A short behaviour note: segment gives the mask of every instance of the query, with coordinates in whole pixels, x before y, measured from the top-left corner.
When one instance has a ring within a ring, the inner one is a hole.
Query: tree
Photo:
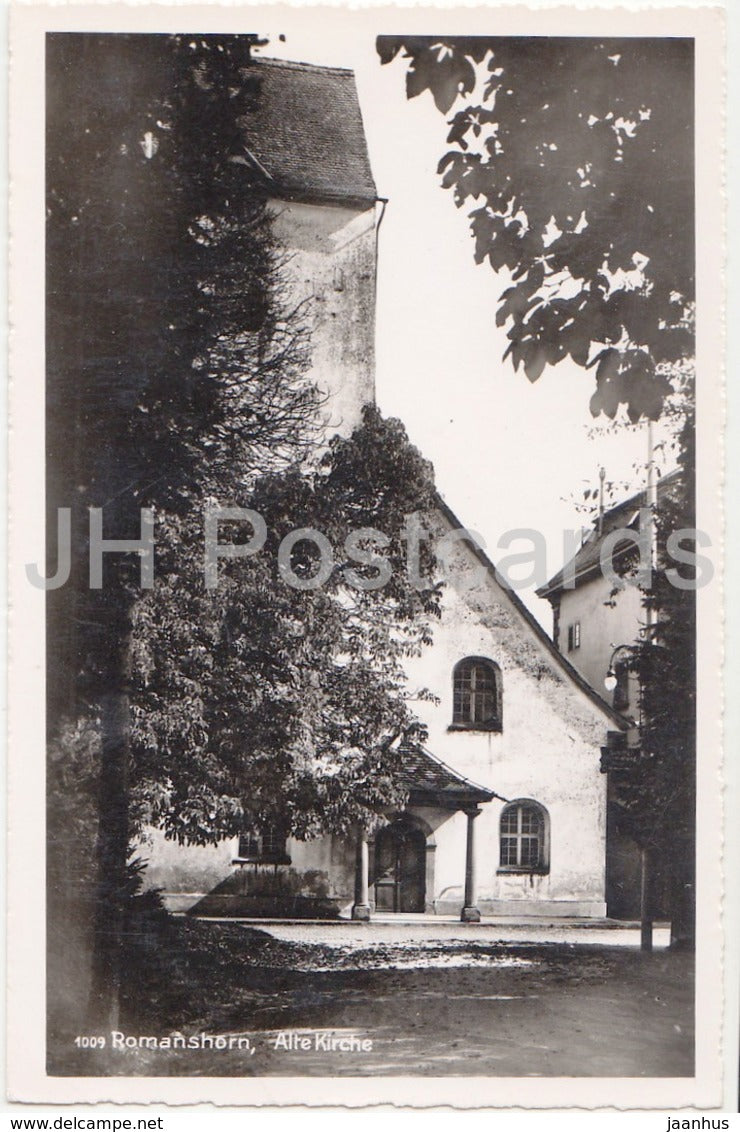
[[[590,399],[591,412],[614,418],[623,404],[632,420],[658,417],[670,391],[669,366],[694,352],[693,333],[685,317],[694,300],[693,191],[693,57],[690,39],[384,37],[377,39],[382,63],[401,57],[407,62],[406,88],[409,99],[429,90],[439,111],[449,117],[448,150],[438,163],[443,185],[468,214],[477,263],[488,262],[495,272],[508,273],[511,281],[500,297],[495,321],[506,328],[509,344],[504,354],[534,382],[546,368],[569,356],[578,367],[595,368],[596,387]]]
[[[107,554],[102,589],[88,588],[88,506],[103,508],[105,538],[138,537],[141,507],[155,505],[185,515],[192,506],[201,466],[279,467],[302,456],[310,439],[319,397],[305,379],[305,332],[281,299],[278,257],[262,190],[241,161],[245,144],[242,113],[260,97],[259,80],[250,64],[248,36],[56,35],[47,40],[47,380],[49,544],[56,545],[56,508],[73,508],[73,571],[68,585],[49,594],[47,632],[49,665],[48,716],[51,738],[66,719],[98,719],[101,734],[95,953],[92,1004],[102,1020],[112,1015],[119,975],[121,925],[128,891],[131,621],[138,588],[138,564]]]
[[[384,421],[376,409],[367,406],[362,423],[348,439],[334,437],[315,468],[261,477],[250,489],[233,489],[230,504],[257,510],[266,524],[267,541],[259,553],[222,561],[217,586],[206,588],[203,575],[203,523],[194,516],[165,518],[159,542],[158,584],[137,602],[134,623],[134,737],[133,792],[140,821],[157,824],[181,843],[213,843],[242,831],[247,820],[304,838],[330,831],[345,835],[355,824],[372,822],[390,804],[403,805],[399,743],[422,730],[412,711],[402,661],[428,644],[439,604],[439,589],[432,579],[433,558],[427,547],[422,562],[423,586],[416,585],[407,573],[403,535],[407,514],[431,512],[435,499],[430,467],[408,441],[399,421]],[[308,528],[318,531],[333,549],[331,563],[324,557],[324,581],[315,588],[298,588],[321,569],[314,544],[307,539],[296,542],[289,562],[298,587],[278,572],[278,548],[287,534]],[[253,534],[249,522],[225,522],[220,529],[221,542],[243,542]],[[384,557],[388,568],[346,557],[345,542],[358,531],[357,549]],[[367,529],[383,532],[389,546],[374,545]],[[369,590],[358,586],[358,582],[385,583]]]
[[[694,353],[693,45],[689,39],[612,39],[379,37],[377,47],[383,64],[400,57],[407,62],[406,89],[409,99],[429,90],[439,111],[449,117],[448,150],[438,164],[443,183],[469,218],[477,260],[510,279],[499,299],[496,320],[510,340],[504,355],[534,383],[547,366],[568,358],[579,367],[596,370],[589,411],[615,420],[623,405],[631,422],[675,412]],[[641,675],[641,748],[620,787],[634,837],[641,846],[674,863],[672,903],[674,931],[690,936],[693,883],[695,744],[695,616],[693,591],[677,589],[660,569],[644,601],[654,619],[649,634],[635,649],[631,664]],[[693,413],[686,412],[681,433],[679,494],[655,516],[661,552],[673,530],[693,527]]]
[[[643,639],[631,651],[629,665],[638,675],[640,690],[640,742],[624,773],[617,776],[619,800],[634,840],[649,853],[663,879],[664,896],[671,911],[672,947],[693,946],[695,936],[696,670],[696,567],[683,567],[677,571],[680,583],[668,572],[676,569],[666,554],[668,539],[678,531],[688,532],[681,539],[682,550],[696,553],[695,525],[695,441],[693,402],[690,387],[686,395],[684,420],[679,435],[679,476],[674,490],[666,494],[656,515],[657,568],[644,600],[652,621]]]

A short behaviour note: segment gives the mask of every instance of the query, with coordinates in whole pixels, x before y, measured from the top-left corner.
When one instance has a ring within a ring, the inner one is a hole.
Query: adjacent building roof
[[[250,70],[258,80],[252,109],[242,118],[247,156],[282,198],[371,205],[378,197],[371,170],[354,75],[351,70],[272,59],[258,59],[250,65]]]
[[[459,809],[465,806],[487,802],[496,797],[495,793],[471,781],[448,766],[419,744],[406,743],[400,747],[403,762],[402,781],[409,791],[411,803],[416,805],[433,804]]]
[[[544,598],[556,597],[565,587],[565,580],[569,579],[572,590],[574,580],[576,587],[596,574],[600,569],[600,556],[603,540],[608,534],[621,529],[637,529],[640,508],[646,506],[646,493],[644,489],[604,512],[600,525],[598,521],[573,558],[544,585],[536,591],[537,595]],[[657,485],[658,500],[676,486],[680,472],[676,470],[660,479]],[[621,556],[618,546],[613,556],[613,561],[618,562]],[[622,553],[631,553],[634,545],[630,542]]]

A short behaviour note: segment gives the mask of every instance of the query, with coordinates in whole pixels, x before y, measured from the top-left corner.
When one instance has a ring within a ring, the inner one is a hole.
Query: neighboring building
[[[386,825],[348,840],[327,836],[309,843],[279,837],[275,830],[245,830],[244,836],[211,848],[181,847],[150,831],[148,881],[163,890],[170,907],[215,913],[324,915],[334,911],[364,919],[375,913],[453,913],[471,921],[483,914],[602,917],[605,913],[606,781],[599,768],[606,733],[626,723],[560,652],[480,550],[457,541],[450,559],[456,584],[446,586],[433,644],[408,663],[409,684],[428,688],[439,701],[418,703],[418,714],[428,728],[427,745],[403,750],[409,804],[402,813],[388,812]],[[254,65],[264,77],[256,118],[246,131],[251,147],[245,159],[258,164],[269,184],[297,295],[312,297],[314,374],[332,398],[328,406],[335,427],[345,432],[357,422],[362,405],[373,398],[373,361],[376,199],[351,72],[264,60]],[[441,536],[462,526],[440,499],[434,535]]]
[[[637,549],[633,538],[620,539],[616,532],[624,531],[636,536],[640,528],[640,509],[646,507],[646,491],[639,492],[601,513],[574,557],[536,593],[550,602],[553,610],[553,641],[560,651],[598,693],[610,696],[613,708],[635,724],[628,741],[639,743],[639,687],[636,675],[628,670],[629,647],[641,641],[645,624],[644,596],[632,572],[636,563]],[[631,918],[639,917],[641,874],[640,851],[626,830],[619,799],[619,775],[608,774],[607,907],[610,917]],[[601,558],[607,537],[610,541],[615,572],[626,575],[620,589],[602,573]],[[657,481],[657,505],[679,484],[676,470]],[[605,753],[604,768],[618,766],[620,739],[612,734],[610,744],[616,751]],[[617,681],[611,692],[605,688]]]
[[[631,646],[640,639],[646,621],[642,592],[629,572],[635,561],[636,549],[634,539],[626,535],[624,540],[615,537],[615,532],[624,531],[636,536],[639,531],[640,508],[646,508],[646,492],[642,491],[604,511],[596,521],[574,557],[544,586],[537,589],[537,595],[550,601],[553,612],[553,639],[557,648],[600,694],[605,694],[605,679],[610,671],[617,677],[617,685],[610,694],[613,708],[636,720],[639,713],[637,680],[627,671],[625,646]],[[601,555],[607,537],[614,544],[611,556],[616,574],[625,571],[625,583],[618,590],[601,569]],[[657,481],[658,503],[676,487],[678,473],[673,472]]]

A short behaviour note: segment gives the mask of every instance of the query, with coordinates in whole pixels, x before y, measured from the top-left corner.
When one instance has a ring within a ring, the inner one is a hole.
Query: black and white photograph
[[[13,245],[19,307],[26,291],[42,299],[19,329],[33,362],[14,371],[11,458],[36,472],[32,517],[20,534],[11,639],[19,653],[17,688],[11,679],[11,933],[11,1009],[14,963],[35,957],[39,1085],[18,1087],[20,1100],[172,1100],[219,1100],[225,1087],[285,1077],[286,1098],[352,1097],[424,1098],[465,1105],[562,1103],[721,1107],[721,552],[717,487],[722,450],[718,135],[705,125],[718,90],[707,65],[722,23],[685,10],[511,17],[425,12],[223,9],[97,20],[28,5],[43,82],[25,109],[44,134],[13,130],[16,209],[32,184],[38,249]]]

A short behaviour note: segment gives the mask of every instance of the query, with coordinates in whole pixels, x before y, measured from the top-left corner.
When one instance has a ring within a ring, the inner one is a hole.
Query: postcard
[[[724,924],[722,679],[723,273],[723,19],[719,9],[346,8],[25,4],[11,10],[11,201],[9,949],[9,1098],[31,1103],[312,1104],[549,1108],[719,1109],[728,1094],[722,1059]]]

